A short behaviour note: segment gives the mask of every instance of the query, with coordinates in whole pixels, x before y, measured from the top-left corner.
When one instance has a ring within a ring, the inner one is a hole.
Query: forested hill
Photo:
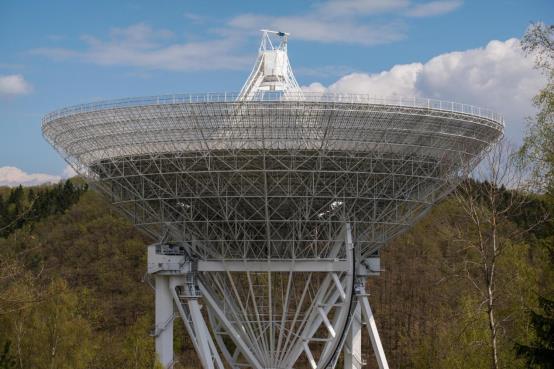
[[[88,186],[79,179],[63,181],[54,186],[46,186],[24,189],[21,185],[13,189],[5,187],[0,189],[0,237],[5,237],[17,229],[33,223],[51,215],[64,213],[68,208],[79,200],[81,194],[87,190]]]
[[[150,241],[112,210],[104,200],[80,181],[72,180],[58,185],[0,190],[0,368],[152,368],[154,355],[153,340],[149,335],[153,322],[153,292],[146,278],[145,245]],[[451,197],[441,203],[411,231],[387,247],[382,255],[382,265],[386,271],[379,277],[370,280],[371,301],[392,368],[490,368],[490,328],[481,270],[482,258],[474,244],[475,227],[457,198]],[[551,296],[554,229],[553,224],[543,221],[530,228],[529,223],[553,205],[540,196],[535,196],[516,211],[501,218],[499,242],[506,244],[497,261],[494,305],[498,328],[498,353],[505,368],[525,368],[525,357],[516,357],[516,352],[537,345],[540,336],[532,322],[533,317],[549,318],[538,302],[540,296]],[[176,324],[176,350],[181,368],[197,368],[201,367],[180,324]],[[367,368],[376,368],[373,358],[367,353]]]

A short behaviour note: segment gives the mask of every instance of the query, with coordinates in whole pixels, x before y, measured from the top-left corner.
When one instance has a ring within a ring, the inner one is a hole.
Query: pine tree
[[[533,343],[529,345],[516,344],[516,351],[518,356],[526,359],[527,365],[531,368],[551,369],[554,368],[554,301],[543,297],[539,297],[539,302],[542,312],[538,313],[534,311],[530,311],[531,317],[531,323],[536,333],[536,337]]]

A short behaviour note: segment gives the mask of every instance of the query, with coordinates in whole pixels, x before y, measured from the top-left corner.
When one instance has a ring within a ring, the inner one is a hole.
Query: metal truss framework
[[[460,173],[479,160],[479,155],[501,135],[502,124],[489,119],[450,111],[395,106],[299,101],[300,102],[191,103],[102,110],[71,115],[48,121],[43,126],[44,134],[78,171],[88,175],[134,223],[156,237],[168,232],[174,241],[186,241],[191,253],[203,259],[228,257],[245,259],[322,257],[326,250],[320,244],[336,235],[343,218],[352,223],[355,237],[366,254],[370,254],[409,226],[438,199],[450,191]]]
[[[449,192],[461,177],[502,134],[503,120],[492,113],[473,107],[426,100],[375,100],[366,96],[318,94],[286,95],[267,92],[256,95],[256,100],[242,101],[237,94],[212,95],[165,98],[121,101],[71,108],[48,115],[43,122],[43,134],[77,171],[87,176],[131,221],[164,244],[178,245],[180,257],[190,261],[151,271],[156,275],[156,331],[157,352],[168,367],[173,357],[170,335],[174,303],[206,369],[221,369],[224,360],[233,368],[291,368],[299,360],[306,360],[314,369],[333,368],[342,347],[346,345],[346,359],[352,368],[359,368],[359,323],[364,315],[381,368],[387,367],[366,296],[353,290],[359,265],[393,238],[406,230],[438,200]],[[350,241],[345,241],[345,224],[349,225]],[[347,244],[355,245],[351,254]]]
[[[257,58],[253,69],[249,77],[240,92],[237,100],[242,101],[252,100],[268,91],[278,91],[285,99],[289,96],[298,100],[298,97],[302,95],[302,91],[295,78],[288,58],[287,47],[289,33],[266,30],[261,30],[262,34],[262,39]],[[274,46],[271,36],[276,36],[280,38],[278,46]]]
[[[343,224],[339,237],[343,241],[330,244],[329,259],[302,261],[231,262],[224,260],[207,262],[190,259],[182,246],[168,245],[154,245],[149,247],[148,257],[149,273],[156,278],[156,348],[163,365],[168,368],[173,366],[173,323],[175,306],[205,369],[223,369],[222,357],[231,368],[292,368],[302,355],[313,369],[334,367],[344,345],[346,367],[359,368],[361,349],[360,333],[361,311],[366,322],[380,369],[389,369],[362,282],[371,272],[355,255],[355,248],[352,240],[351,225]],[[203,315],[199,299],[205,303],[206,309]],[[206,319],[212,328],[212,335],[208,331]]]
[[[499,114],[469,105],[427,99],[302,92],[295,78],[287,54],[288,33],[263,30],[262,42],[253,70],[240,93],[171,95],[111,101],[75,106],[48,114],[43,120],[43,135],[78,172],[84,175],[139,227],[160,241],[148,249],[149,273],[154,276],[156,287],[156,350],[165,368],[173,366],[173,326],[176,308],[205,369],[243,368],[262,369],[290,369],[303,359],[314,369],[333,369],[344,346],[345,369],[361,368],[361,322],[365,320],[380,369],[389,369],[364,288],[364,280],[375,271],[375,253],[392,238],[405,231],[439,199],[447,194],[461,177],[502,134],[504,123]]]

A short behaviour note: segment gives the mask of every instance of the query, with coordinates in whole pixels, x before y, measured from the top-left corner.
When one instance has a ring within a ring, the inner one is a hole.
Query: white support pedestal
[[[363,364],[362,357],[362,318],[360,304],[356,302],[356,307],[353,314],[350,328],[347,334],[346,340],[344,344],[344,369],[361,369]]]
[[[366,324],[369,336],[379,369],[389,369],[388,363],[386,357],[377,329],[375,321],[369,302],[367,295],[362,287],[357,296],[358,299],[347,338],[345,342],[343,350],[344,356],[344,369],[360,369],[363,365],[361,346],[361,326],[362,322]]]
[[[174,308],[175,306],[190,337],[204,369],[225,369],[204,319],[196,290],[195,276],[190,262],[186,263],[185,257],[169,245],[156,245],[148,247],[148,272],[155,277],[155,327],[154,331],[156,354],[164,369],[171,369],[175,365],[173,346],[173,321],[175,317]]]
[[[245,366],[254,369],[265,369],[273,366],[261,361],[256,341],[249,337],[243,326],[237,324],[222,309],[221,296],[217,296],[198,277],[199,272],[210,272],[249,271],[260,272],[275,271],[327,273],[314,299],[314,303],[306,319],[304,327],[294,342],[289,343],[291,350],[281,360],[279,368],[291,369],[304,351],[314,369],[320,369],[334,366],[340,349],[344,349],[344,369],[362,369],[363,365],[361,341],[363,323],[365,322],[380,369],[389,369],[363,283],[371,275],[378,273],[378,257],[368,258],[354,266],[353,247],[349,223],[343,230],[344,242],[337,242],[330,256],[335,257],[341,248],[345,250],[346,260],[338,261],[331,259],[303,261],[295,264],[288,261],[224,263],[217,261],[195,261],[189,259],[174,245],[156,245],[148,247],[148,272],[155,277],[155,347],[160,362],[165,369],[171,369],[175,365],[173,349],[173,323],[176,307],[204,369],[225,369],[216,345],[216,340],[225,358],[233,369]],[[206,312],[200,303],[207,304],[212,327],[216,327],[213,340],[205,319]],[[326,342],[315,359],[309,345],[320,345]],[[235,344],[229,348],[221,337],[222,333]],[[328,334],[322,337],[315,335],[323,326]],[[334,307],[334,315],[328,315]],[[353,314],[349,323],[349,313]]]
[[[155,340],[155,346],[158,359],[164,368],[172,368],[174,360],[173,343],[173,322],[174,318],[173,303],[173,298],[169,286],[169,280],[167,276],[159,275],[155,276],[155,328],[154,332]]]
[[[362,261],[357,267],[358,284],[356,286],[356,296],[357,300],[355,309],[353,313],[352,320],[343,349],[344,357],[344,369],[361,369],[364,364],[362,357],[361,336],[361,325],[366,324],[369,336],[379,369],[389,369],[388,363],[386,357],[377,329],[374,317],[369,302],[368,295],[365,290],[365,281],[370,276],[375,276],[380,274],[380,260],[377,254]]]
[[[389,369],[388,363],[382,345],[377,329],[374,317],[368,301],[367,295],[365,295],[360,297],[359,303],[366,323],[369,335],[379,368],[382,369]]]

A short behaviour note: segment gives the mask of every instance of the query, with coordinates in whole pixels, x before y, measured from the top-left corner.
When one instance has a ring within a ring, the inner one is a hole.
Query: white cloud
[[[545,83],[545,77],[533,68],[533,59],[524,57],[518,39],[511,39],[506,41],[492,41],[482,48],[442,54],[424,63],[397,65],[386,71],[374,74],[354,73],[345,76],[327,87],[317,83],[302,88],[308,91],[323,91],[368,94],[378,96],[388,96],[393,95],[426,97],[456,101],[492,109],[504,115],[507,123],[506,135],[515,142],[520,142],[525,126],[525,117],[532,115],[534,111],[531,99]]]
[[[143,23],[139,23],[125,28],[115,28],[111,30],[110,37],[106,40],[87,35],[81,38],[86,45],[85,50],[79,51],[63,48],[39,48],[31,51],[35,54],[43,55],[56,60],[74,58],[102,65],[123,65],[141,67],[152,69],[181,70],[232,69],[239,69],[251,64],[251,57],[236,55],[235,48],[239,39],[229,37],[201,42],[174,42],[175,36],[171,31],[163,29],[157,30]]]
[[[52,175],[41,173],[27,173],[18,168],[9,166],[0,167],[0,186],[6,186],[11,187],[21,185],[25,186],[29,186],[41,184],[46,183],[55,183],[61,180],[61,176]]]
[[[427,3],[417,4],[412,7],[406,11],[406,15],[414,17],[423,17],[440,15],[451,12],[455,10],[461,6],[463,2],[460,0],[447,0],[445,1],[432,1]]]
[[[433,1],[426,3],[414,3],[410,0],[328,0],[316,3],[305,12],[291,15],[242,14],[229,18],[223,27],[205,29],[199,41],[191,34],[193,41],[180,41],[175,33],[166,29],[155,29],[144,23],[135,24],[125,28],[112,28],[108,36],[104,38],[88,35],[81,36],[83,47],[79,49],[59,47],[45,47],[33,49],[31,53],[44,56],[54,60],[74,59],[102,65],[112,65],[131,66],[155,70],[193,71],[198,70],[230,70],[247,68],[251,62],[251,55],[238,51],[245,38],[255,34],[259,28],[272,28],[289,32],[298,40],[327,43],[342,43],[369,46],[394,42],[405,38],[407,34],[406,16],[429,16],[447,13],[454,10],[460,5],[462,0]],[[192,24],[213,23],[210,18],[196,13],[183,13],[184,18]],[[205,34],[217,36],[214,38],[207,38]],[[381,17],[386,12],[389,18]]]
[[[339,17],[321,17],[319,13],[299,16],[268,16],[252,14],[244,14],[231,19],[228,25],[236,29],[249,30],[264,28],[280,30],[285,30],[293,35],[295,39],[327,43],[348,43],[366,45],[372,45],[388,43],[399,40],[405,37],[405,26],[403,22],[399,21],[384,23],[379,23],[366,21],[362,22],[355,20],[350,17],[345,18]]]
[[[330,16],[353,15],[364,15],[388,12],[408,7],[410,2],[409,0],[330,0],[320,5],[317,10],[320,14]]]
[[[414,64],[397,65],[389,70],[374,74],[356,73],[350,74],[343,77],[328,87],[329,92],[345,92],[361,94],[367,94],[387,96],[401,95],[404,96],[412,96],[416,94],[416,80],[423,66],[419,63],[412,63]]]
[[[322,84],[318,82],[314,82],[307,86],[303,86],[301,87],[303,91],[310,93],[323,93],[327,91],[327,88]]]
[[[462,0],[433,1],[425,3],[412,4],[410,0],[329,0],[316,5],[306,13],[286,16],[273,16],[258,14],[242,14],[231,19],[228,23],[228,27],[235,29],[249,30],[263,28],[268,28],[287,31],[297,39],[315,42],[332,43],[344,43],[357,44],[366,46],[389,43],[405,38],[407,32],[405,23],[401,16],[423,17],[444,14],[455,10],[462,4]],[[393,16],[386,21],[370,17],[383,13],[389,13]]]
[[[78,175],[78,174],[70,165],[66,165],[62,173],[62,178],[70,178]]]
[[[5,186],[12,187],[21,185],[26,186],[31,186],[50,183],[56,183],[63,179],[70,178],[79,175],[70,165],[66,165],[63,170],[61,175],[54,175],[42,173],[28,173],[16,167],[8,166],[0,167],[0,186]]]
[[[11,75],[0,75],[0,96],[12,96],[28,94],[32,91],[32,86],[26,81],[22,75],[18,74]]]

